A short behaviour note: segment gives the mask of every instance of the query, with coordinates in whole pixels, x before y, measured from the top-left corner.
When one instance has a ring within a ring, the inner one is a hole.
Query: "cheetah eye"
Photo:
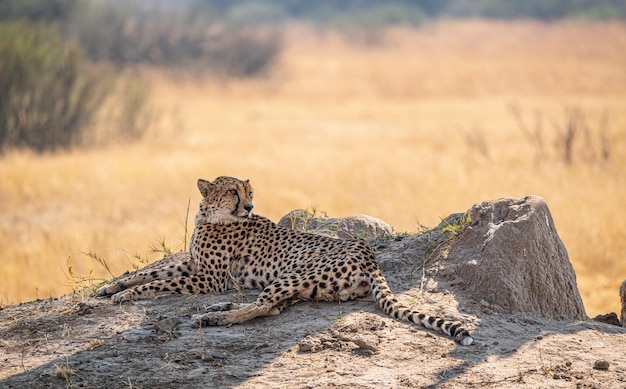
[[[253,196],[253,192],[251,192],[253,191],[249,192],[249,197],[252,198]]]
[[[235,189],[230,189],[229,192],[231,194],[237,196],[238,194],[237,190]]]

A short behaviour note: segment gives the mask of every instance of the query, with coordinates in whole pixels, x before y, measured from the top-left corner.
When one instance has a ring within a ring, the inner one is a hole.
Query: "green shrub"
[[[81,132],[91,120],[107,93],[106,77],[102,77],[95,68],[88,66],[83,59],[80,49],[75,45],[63,41],[57,29],[40,23],[31,24],[27,22],[0,23],[0,149],[11,147],[26,148],[42,151],[68,147],[76,142],[81,136]]]

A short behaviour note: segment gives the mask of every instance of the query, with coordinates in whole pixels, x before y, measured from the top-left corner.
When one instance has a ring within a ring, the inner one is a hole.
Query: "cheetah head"
[[[245,219],[251,216],[253,207],[252,201],[253,193],[252,188],[248,180],[243,181],[235,178],[222,176],[217,178],[212,182],[201,179],[198,180],[198,187],[203,197],[200,203],[200,210],[196,217],[196,222],[204,222],[222,224],[227,224]]]

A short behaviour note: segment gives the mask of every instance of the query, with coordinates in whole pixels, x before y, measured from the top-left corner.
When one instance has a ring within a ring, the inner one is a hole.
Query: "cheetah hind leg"
[[[298,291],[294,290],[280,294],[276,293],[280,289],[281,285],[280,280],[267,287],[263,290],[254,303],[247,304],[243,303],[219,303],[211,305],[207,309],[207,313],[199,315],[192,315],[192,325],[195,329],[201,326],[218,326],[242,323],[257,317],[261,317],[277,315],[287,307],[298,300],[293,297],[298,295]]]
[[[252,304],[246,303],[222,302],[218,303],[212,304],[205,309],[205,312],[214,312],[231,311],[244,308]],[[291,305],[298,300],[288,299],[283,301],[274,307],[279,311],[275,311],[273,308],[267,316],[277,315],[281,312],[287,307]]]
[[[236,303],[226,302],[224,303],[218,303],[210,305],[206,310],[207,313],[198,315],[192,315],[192,327],[197,328],[204,326],[217,326],[241,323],[256,317],[272,316],[278,315],[288,304],[280,304],[269,309],[264,307],[260,308],[254,303]]]

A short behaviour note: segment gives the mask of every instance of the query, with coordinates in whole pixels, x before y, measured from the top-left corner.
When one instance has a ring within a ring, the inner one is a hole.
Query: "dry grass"
[[[19,152],[8,153],[0,161],[0,232],[1,262],[0,297],[6,304],[70,291],[64,272],[68,258],[75,272],[105,277],[107,273],[80,251],[92,250],[109,259],[114,274],[130,267],[135,251],[145,256],[151,244],[163,237],[175,249],[182,249],[182,227],[189,198],[193,218],[199,198],[194,180],[224,175],[251,179],[255,188],[257,212],[275,220],[290,210],[313,205],[335,216],[364,212],[384,219],[398,231],[415,231],[419,223],[432,226],[449,213],[465,210],[476,202],[507,196],[541,195],[546,199],[578,275],[580,289],[589,315],[619,310],[618,287],[626,275],[626,223],[622,222],[626,206],[626,26],[619,24],[559,24],[460,22],[427,26],[418,31],[400,29],[389,32],[383,45],[375,47],[351,46],[332,34],[318,34],[299,26],[290,27],[286,53],[277,74],[268,80],[219,84],[209,79],[201,82],[182,77],[175,79],[153,72],[155,98],[169,122],[142,143],[40,156]],[[561,157],[559,134],[565,130],[569,105],[582,111],[588,127],[573,142],[573,164],[567,165]],[[524,134],[509,108],[514,103],[532,128],[538,112],[543,121],[544,156],[537,160],[537,149]],[[600,152],[603,135],[609,140],[610,161],[603,161]]]

